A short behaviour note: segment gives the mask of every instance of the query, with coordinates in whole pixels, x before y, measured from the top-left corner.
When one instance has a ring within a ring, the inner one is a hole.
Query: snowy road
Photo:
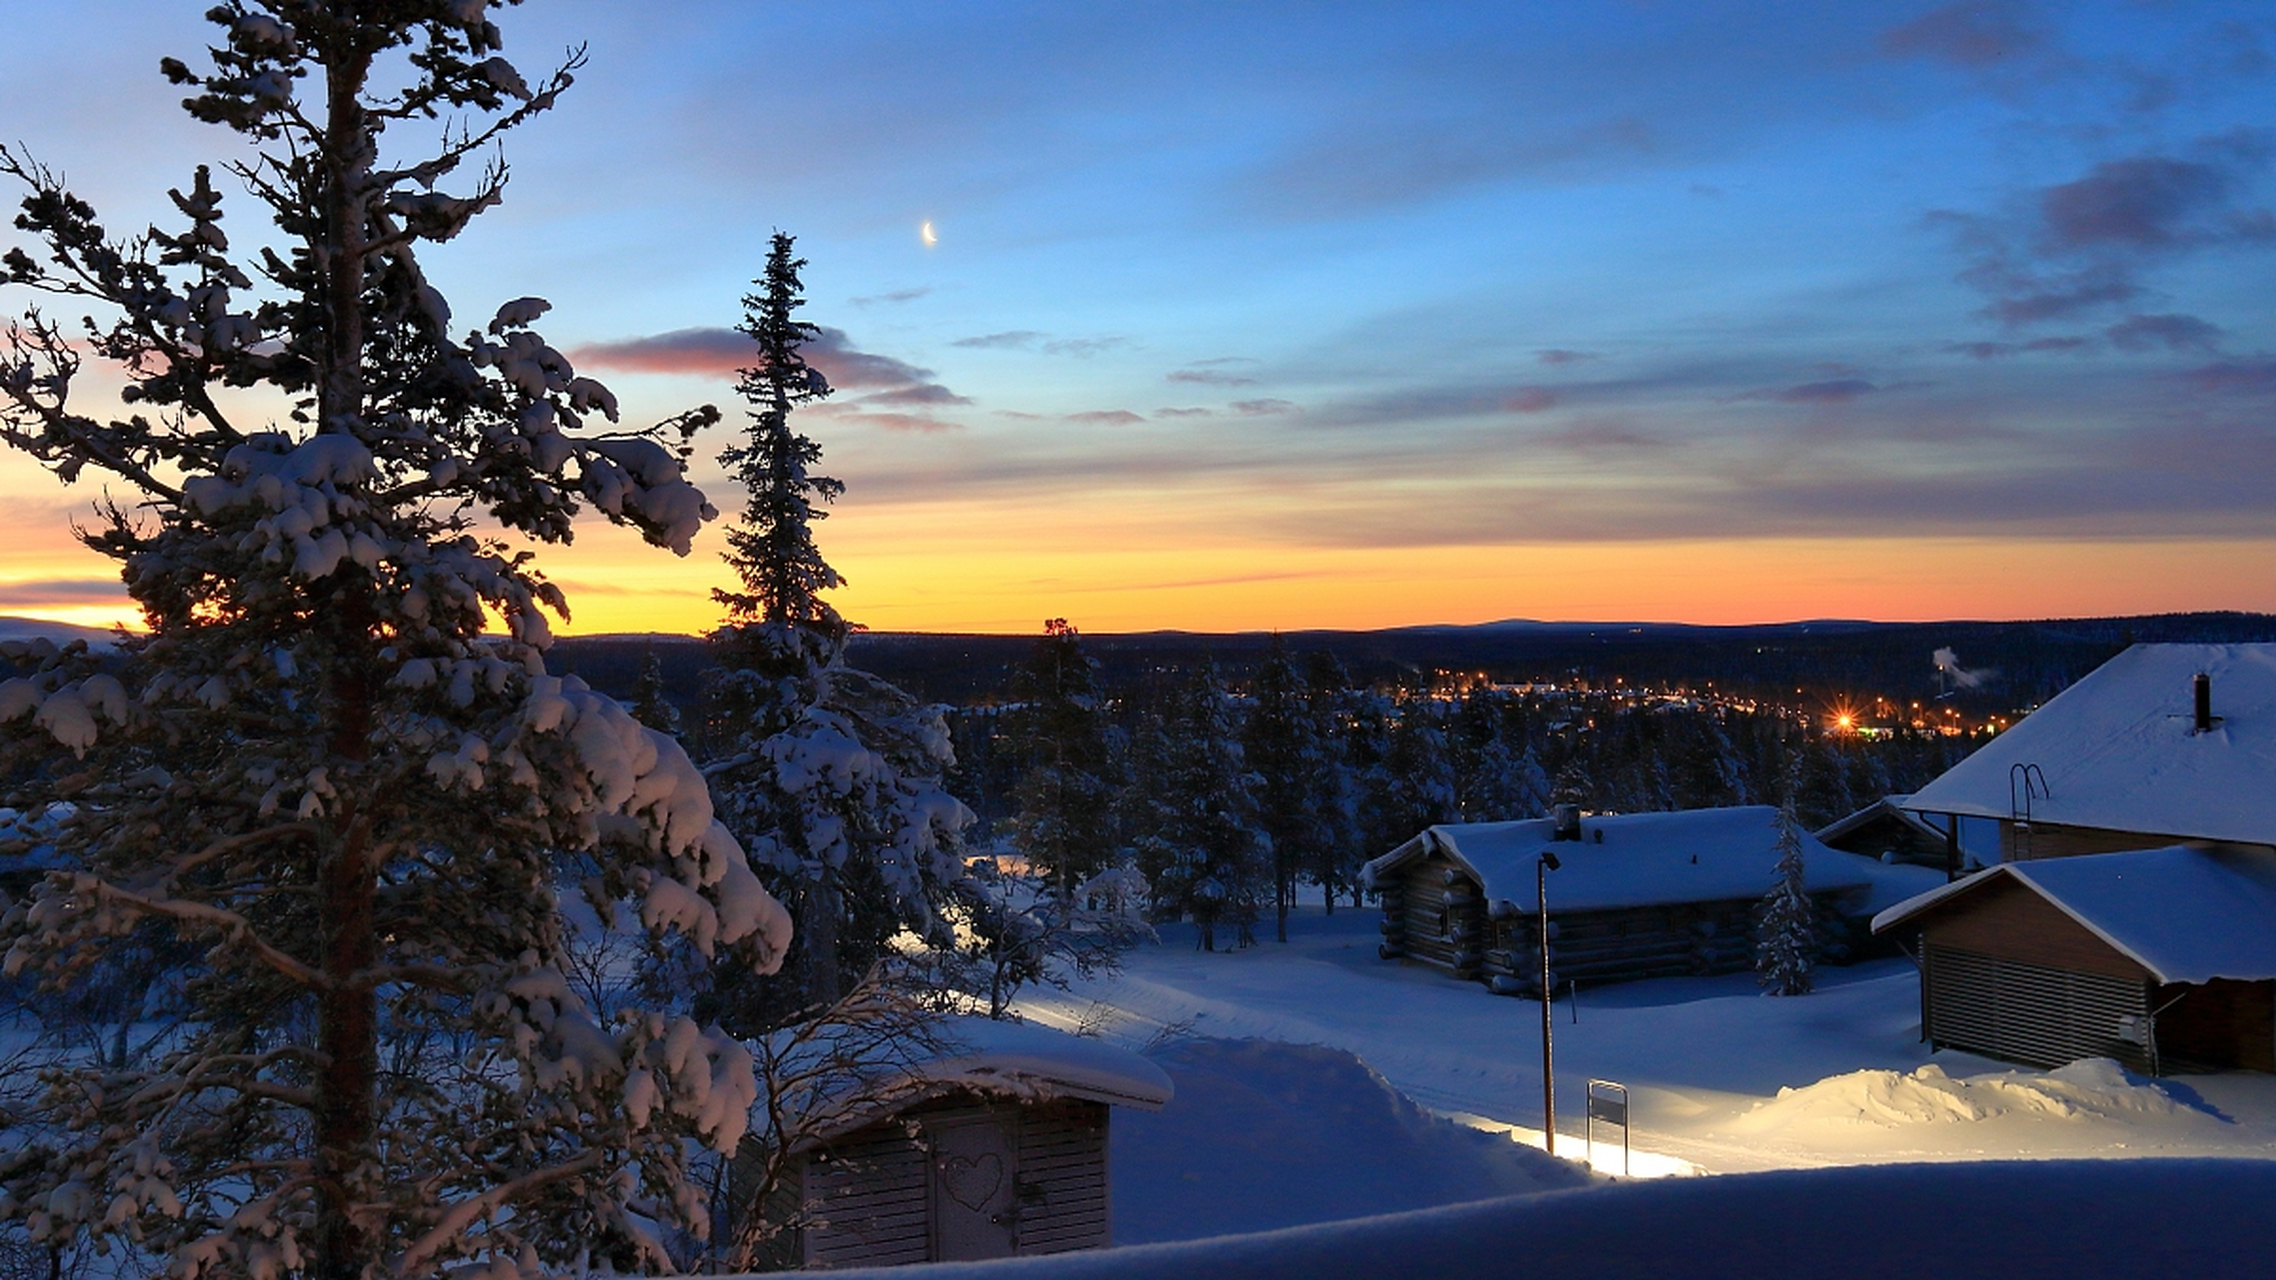
[[[1918,1039],[1917,981],[1910,963],[1897,959],[1822,971],[1819,992],[1797,999],[1760,998],[1749,975],[1632,983],[1581,992],[1578,1015],[1560,1002],[1555,1033],[1561,1152],[1579,1154],[1582,1087],[1590,1076],[1620,1080],[1634,1090],[1637,1146],[1719,1172],[1911,1160],[2070,1156],[2214,1155],[2276,1157],[2276,1077],[2240,1074],[2182,1077],[2154,1087],[2101,1078],[2056,1080],[1951,1050],[1931,1056]],[[1044,991],[1022,1005],[1029,1016],[1062,1027],[1103,1019],[1110,1038],[1141,1046],[1163,1027],[1189,1022],[1195,1034],[1325,1044],[1352,1050],[1409,1095],[1431,1108],[1539,1130],[1541,1113],[1538,1004],[1500,997],[1418,966],[1385,963],[1375,956],[1377,913],[1342,911],[1328,919],[1313,905],[1291,922],[1291,942],[1228,953],[1200,953],[1185,926],[1164,927],[1161,944],[1132,953],[1121,976],[1087,984],[1071,995]]]

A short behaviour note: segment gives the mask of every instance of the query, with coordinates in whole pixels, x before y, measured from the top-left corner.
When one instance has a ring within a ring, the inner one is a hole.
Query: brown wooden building
[[[2276,1070],[2276,855],[2244,850],[2213,851],[2173,847],[2004,864],[1893,907],[1873,920],[1875,932],[1918,936],[1923,1038],[1938,1048],[1951,1047],[2040,1068],[2089,1057],[2112,1057],[2134,1070],[2151,1074],[2214,1069]]]
[[[1877,860],[1958,870],[1958,842],[1949,827],[1935,824],[1904,807],[1910,796],[1887,796],[1814,832],[1820,843],[1840,851],[1860,854]]]
[[[892,1104],[850,1109],[840,1121],[800,1146],[790,1172],[766,1210],[774,1220],[800,1223],[776,1243],[777,1266],[834,1268],[997,1258],[1105,1247],[1112,1242],[1108,1156],[1112,1106],[1158,1110],[1174,1093],[1167,1076],[1143,1057],[1093,1039],[1080,1039],[1037,1026],[966,1019],[953,1036],[962,1049],[916,1067],[916,1079],[892,1090]]]
[[[2253,848],[2276,852],[2276,644],[2133,645],[1898,804],[1943,828],[1956,817],[1991,820],[1999,826],[1999,862],[2018,862],[2188,844],[2208,848]]]
[[[1674,812],[1576,817],[1561,832],[1555,819],[1433,826],[1366,866],[1367,883],[1380,893],[1384,912],[1382,956],[1430,965],[1505,994],[1539,993],[1536,864],[1544,852],[1555,852],[1563,868],[1548,875],[1552,986],[1732,972],[1752,966],[1752,914],[1775,879],[1775,809],[1752,806]],[[1923,867],[1882,866],[1870,859],[1829,849],[1804,834],[1806,884],[1832,930],[1943,880]]]

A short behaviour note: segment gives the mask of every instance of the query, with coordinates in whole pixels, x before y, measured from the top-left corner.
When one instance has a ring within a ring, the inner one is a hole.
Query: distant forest
[[[1077,640],[1096,704],[1089,726],[1110,758],[1097,767],[1093,839],[1125,853],[1140,845],[1178,759],[1226,745],[1227,768],[1261,793],[1286,784],[1259,771],[1279,766],[1259,744],[1260,671],[1309,710],[1313,746],[1330,772],[1337,830],[1303,841],[1337,848],[1306,876],[1330,884],[1429,822],[1537,816],[1560,786],[1591,810],[1624,812],[1779,801],[1793,767],[1798,817],[1815,827],[1889,794],[1915,790],[1973,749],[1981,737],[1915,730],[1903,709],[1918,703],[1968,726],[2023,715],[2131,643],[2276,641],[2276,615],[2209,613],[2033,622],[1888,624],[1831,621],[1748,627],[1520,623],[1360,632],[1081,635]],[[951,785],[980,818],[972,843],[1019,838],[1045,740],[1024,710],[1037,701],[1035,664],[1051,650],[1040,637],[865,633],[854,641],[852,662],[948,708],[959,760]],[[701,755],[707,647],[685,636],[565,639],[555,662],[626,700],[668,700]],[[1887,705],[1894,714],[1860,716],[1873,734],[1834,732],[1831,709]],[[1222,698],[1222,723],[1199,726],[1192,693],[1201,684]],[[1176,740],[1198,732],[1226,739],[1224,745]]]

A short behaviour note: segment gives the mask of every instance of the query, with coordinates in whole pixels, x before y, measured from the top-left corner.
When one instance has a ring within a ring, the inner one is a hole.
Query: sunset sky
[[[775,227],[797,234],[834,401],[799,417],[849,491],[820,532],[847,615],[879,629],[1029,631],[1062,614],[1087,630],[1376,627],[1517,617],[1742,622],[1816,617],[1993,618],[2276,606],[2276,16],[2254,3],[1704,3],[1699,0],[1498,4],[535,3],[504,13],[507,51],[531,77],[579,41],[592,59],[559,109],[510,138],[507,204],[423,259],[464,318],[526,293],[552,300],[544,334],[647,419],[730,397],[740,297]],[[181,114],[155,63],[210,42],[199,3],[0,0],[0,137],[61,168],[118,229],[162,216],[166,191],[230,141]],[[91,497],[0,458],[0,612],[101,623],[129,615],[109,564],[73,547],[67,522]],[[569,588],[575,632],[705,629],[723,573],[715,525],[684,561],[600,529],[540,561]],[[723,510],[740,505],[710,462],[700,477]]]

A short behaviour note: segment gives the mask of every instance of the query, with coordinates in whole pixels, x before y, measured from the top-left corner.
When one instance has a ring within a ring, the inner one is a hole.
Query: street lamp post
[[[1554,851],[1544,850],[1537,859],[1537,927],[1540,961],[1541,1033],[1543,1069],[1545,1151],[1554,1156],[1556,1138],[1552,1042],[1553,1011],[1549,917],[1546,895],[1546,875],[1548,871],[1560,869],[1561,864]]]

